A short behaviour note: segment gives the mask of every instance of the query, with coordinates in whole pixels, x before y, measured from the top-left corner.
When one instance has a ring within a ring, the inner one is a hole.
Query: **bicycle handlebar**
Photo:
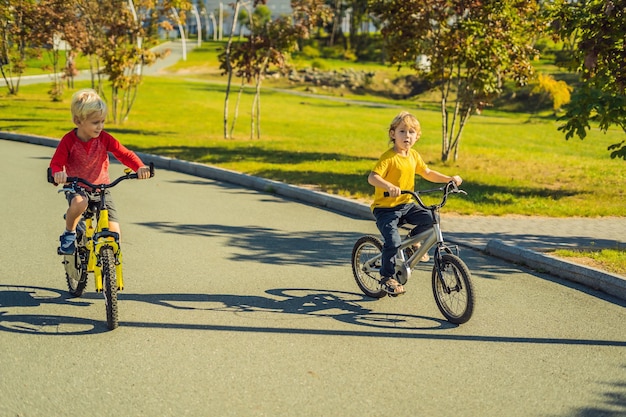
[[[80,183],[87,186],[94,190],[99,189],[105,189],[114,187],[122,181],[128,179],[137,179],[138,177],[136,173],[129,173],[123,175],[116,179],[112,182],[108,184],[93,184],[86,180],[82,178],[78,177],[67,177],[67,183]],[[48,182],[55,185],[59,185],[54,182],[54,176],[52,175],[51,168],[48,168],[47,173],[47,178]],[[150,178],[154,177],[154,165],[151,161],[149,165],[150,171]]]
[[[442,208],[446,204],[448,195],[458,193],[467,195],[467,192],[458,188],[458,187],[454,181],[449,181],[445,186],[432,189],[419,191],[415,192],[410,190],[401,190],[401,194],[410,194],[422,208],[429,210],[434,210]],[[442,199],[440,203],[431,205],[429,206],[424,203],[418,194],[425,194],[429,193],[438,192],[440,191],[443,192]],[[384,197],[389,197],[389,192],[384,192]]]

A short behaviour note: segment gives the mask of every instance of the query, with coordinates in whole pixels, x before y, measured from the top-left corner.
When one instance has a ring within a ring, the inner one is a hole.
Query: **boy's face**
[[[409,127],[403,122],[401,122],[394,131],[389,132],[394,143],[394,147],[397,152],[401,151],[406,152],[415,144],[418,139],[417,131],[414,127]]]
[[[77,118],[74,119],[74,123],[76,124],[77,128],[77,133],[79,138],[86,141],[95,138],[99,136],[104,127],[105,119],[106,118],[104,114],[97,112],[88,116],[85,120],[81,121]]]

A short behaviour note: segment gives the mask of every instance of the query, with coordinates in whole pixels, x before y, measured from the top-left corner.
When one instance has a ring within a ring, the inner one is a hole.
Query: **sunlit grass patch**
[[[618,248],[614,249],[582,249],[578,250],[560,249],[550,253],[558,257],[569,259],[577,263],[582,263],[617,274],[626,276],[626,248]]]

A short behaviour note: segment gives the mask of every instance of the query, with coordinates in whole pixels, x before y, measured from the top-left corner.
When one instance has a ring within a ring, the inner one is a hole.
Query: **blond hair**
[[[416,117],[412,114],[406,111],[402,111],[393,119],[389,127],[388,133],[391,142],[394,142],[392,134],[402,122],[409,128],[415,129],[417,133],[417,139],[421,138],[421,126],[419,122]]]
[[[81,89],[72,96],[71,107],[71,111],[73,119],[77,119],[80,121],[84,121],[90,116],[95,113],[99,113],[104,116],[107,114],[107,105],[94,89]]]

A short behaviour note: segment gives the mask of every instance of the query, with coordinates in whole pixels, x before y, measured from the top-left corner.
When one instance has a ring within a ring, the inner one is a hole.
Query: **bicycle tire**
[[[83,295],[87,284],[88,276],[86,257],[85,253],[86,249],[79,246],[73,255],[64,255],[62,263],[63,262],[66,274],[65,275],[68,290],[71,295],[75,297],[79,297]],[[80,241],[78,237],[76,242]]]
[[[366,272],[365,268],[365,264],[368,260],[382,252],[383,243],[377,236],[367,235],[358,239],[353,248],[351,258],[352,269],[355,280],[358,286],[365,295],[374,298],[383,298],[387,293],[381,288],[381,277],[378,271],[374,272]],[[378,267],[381,268],[379,263]]]
[[[103,290],[106,305],[107,325],[110,330],[117,328],[119,323],[118,314],[117,291],[118,290],[116,277],[115,258],[113,248],[109,246],[103,246],[100,251],[100,257],[102,268]]]
[[[432,271],[432,287],[435,300],[440,311],[448,321],[454,324],[462,324],[467,322],[473,314],[475,301],[475,294],[471,279],[471,274],[468,267],[458,256],[448,253],[443,253],[439,261],[435,260],[435,265]],[[442,281],[438,276],[440,271],[443,280],[450,291],[448,291],[442,286]]]

